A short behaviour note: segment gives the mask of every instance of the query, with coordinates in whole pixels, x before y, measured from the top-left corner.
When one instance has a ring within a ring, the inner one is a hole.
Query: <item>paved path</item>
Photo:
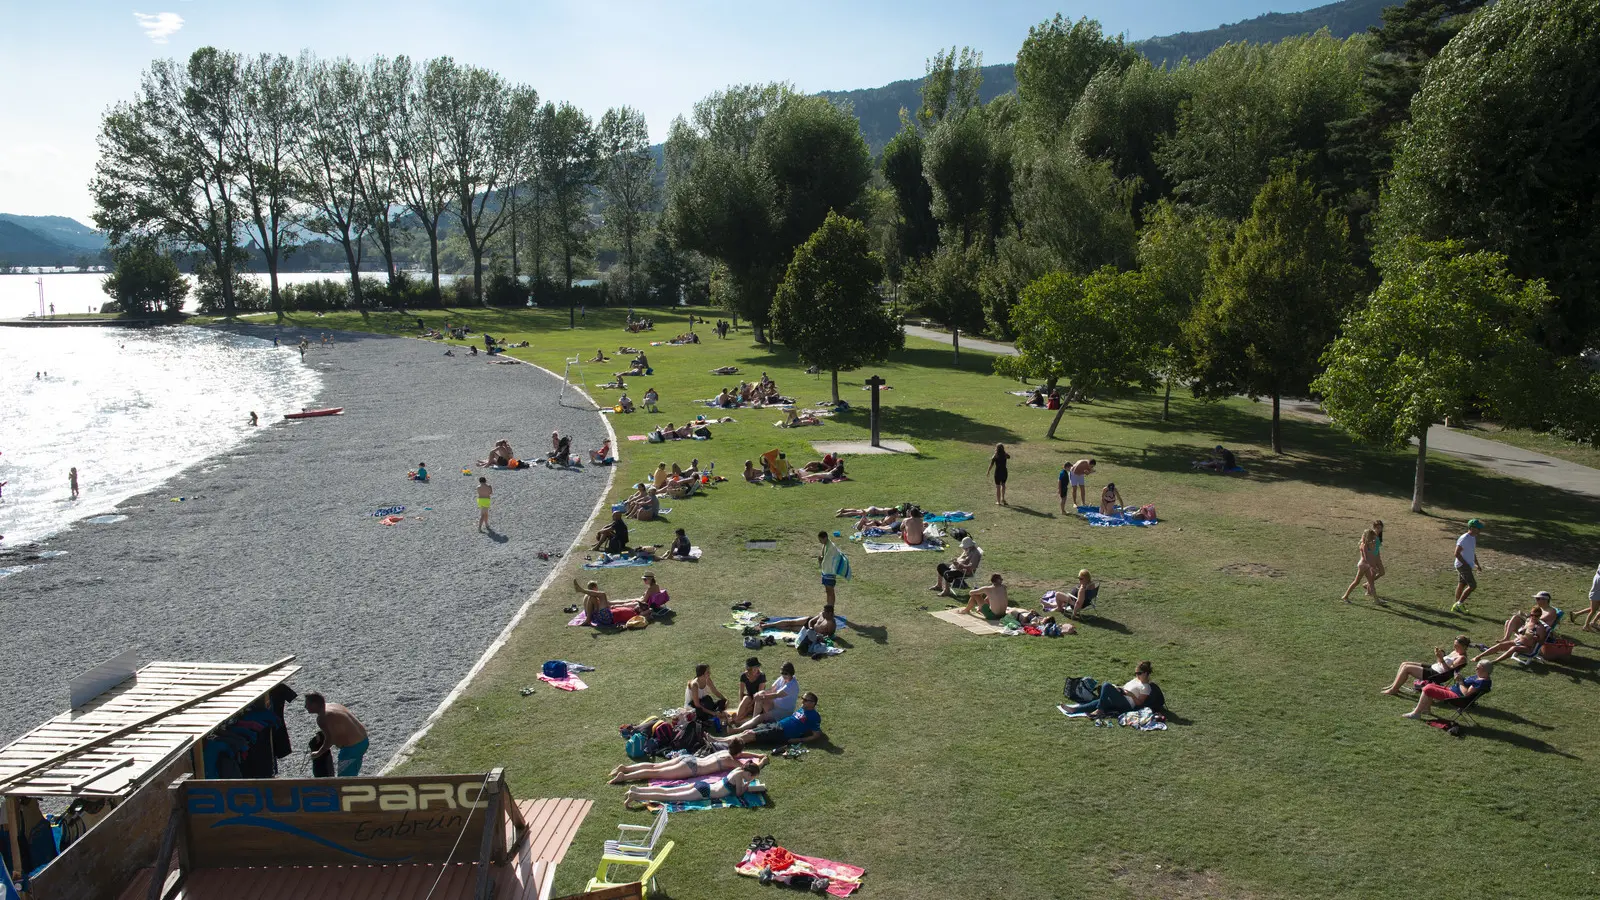
[[[1428,432],[1429,450],[1464,460],[1496,472],[1583,495],[1600,498],[1600,470],[1470,434],[1461,430],[1435,425]],[[1283,403],[1283,413],[1324,423],[1330,421],[1315,401],[1286,399]]]
[[[959,343],[961,349],[1001,355],[1017,356],[1017,351],[1013,345],[962,336]],[[936,341],[948,346],[951,342],[951,335],[947,332],[936,331],[919,326],[905,325],[904,330],[907,335]]]

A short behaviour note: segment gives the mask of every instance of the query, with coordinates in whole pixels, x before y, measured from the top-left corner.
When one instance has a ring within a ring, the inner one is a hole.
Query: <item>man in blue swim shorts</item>
[[[315,715],[318,727],[325,736],[325,741],[317,756],[326,755],[334,746],[338,747],[336,774],[340,777],[354,777],[359,775],[369,743],[367,730],[347,708],[339,704],[327,702],[322,694],[313,692],[305,694],[305,709]]]

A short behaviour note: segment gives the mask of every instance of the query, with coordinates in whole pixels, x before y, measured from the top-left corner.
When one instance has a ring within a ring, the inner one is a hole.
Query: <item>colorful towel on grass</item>
[[[584,563],[584,569],[618,568],[625,567],[647,566],[651,564],[653,558],[634,556],[603,556],[599,559]]]
[[[643,442],[648,440],[646,435],[641,434],[639,435],[628,435],[626,440]]]
[[[907,544],[902,541],[885,542],[881,541],[863,541],[862,546],[867,553],[883,553],[925,551],[941,551],[945,549],[944,544],[936,538],[927,537],[922,544],[916,545]]]
[[[763,792],[750,792],[740,797],[732,797],[701,799],[663,803],[646,803],[651,810],[659,810],[664,807],[669,813],[679,813],[698,810],[733,808],[752,808],[768,806],[764,790]]]
[[[536,678],[560,690],[571,692],[575,691],[586,690],[589,686],[573,673],[559,679],[551,678],[541,673]]]
[[[962,511],[947,511],[945,512],[924,516],[924,522],[928,524],[967,521],[975,518],[973,513]]]
[[[577,626],[587,626],[588,624],[586,613],[580,610],[566,625],[570,627]]]
[[[1096,527],[1137,526],[1154,526],[1159,522],[1127,518],[1123,515],[1105,515],[1100,512],[1098,506],[1078,506],[1077,510],[1087,521],[1089,525]]]
[[[796,863],[775,874],[802,874],[826,876],[829,880],[828,894],[835,897],[848,897],[861,886],[866,870],[860,867],[816,857],[800,855],[789,851]],[[759,877],[768,862],[768,850],[747,850],[735,870],[738,874],[750,877]]]
[[[616,512],[622,512],[626,507],[625,502],[613,504],[611,507],[611,511]],[[658,509],[657,516],[665,515],[672,512],[672,508],[663,507]]]

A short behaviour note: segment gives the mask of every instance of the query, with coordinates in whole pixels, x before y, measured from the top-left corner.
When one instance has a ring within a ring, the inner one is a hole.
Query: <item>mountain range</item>
[[[1380,24],[1382,10],[1400,0],[1344,0],[1296,13],[1271,13],[1206,31],[1181,33],[1139,41],[1132,46],[1157,65],[1176,66],[1184,59],[1197,60],[1229,42],[1269,43],[1327,28],[1335,38],[1344,38]],[[103,234],[73,219],[56,216],[25,216],[0,213],[0,267],[74,265],[87,261],[102,263],[106,244]],[[898,81],[876,88],[820,92],[834,103],[849,104],[861,122],[862,133],[875,157],[899,130],[901,108],[914,114],[920,105],[920,77]],[[980,99],[984,102],[1017,89],[1014,64],[983,66]]]

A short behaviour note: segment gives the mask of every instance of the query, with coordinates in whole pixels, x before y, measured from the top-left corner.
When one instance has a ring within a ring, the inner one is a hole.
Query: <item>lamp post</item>
[[[870,387],[870,415],[871,447],[880,447],[880,389],[887,382],[878,375],[874,375],[864,382]]]

